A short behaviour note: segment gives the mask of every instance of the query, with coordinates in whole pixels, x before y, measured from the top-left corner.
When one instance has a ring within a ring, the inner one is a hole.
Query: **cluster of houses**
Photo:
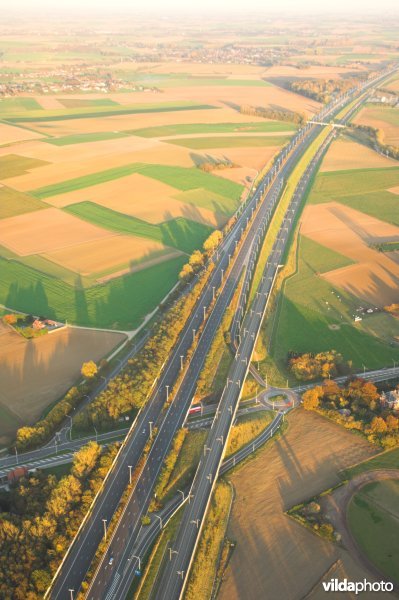
[[[50,331],[57,329],[63,326],[63,324],[50,319],[43,319],[39,317],[37,317],[32,323],[31,327],[35,330],[38,331],[46,329]]]
[[[382,392],[380,396],[380,403],[383,408],[388,408],[395,411],[399,411],[399,389],[395,389],[387,392]]]

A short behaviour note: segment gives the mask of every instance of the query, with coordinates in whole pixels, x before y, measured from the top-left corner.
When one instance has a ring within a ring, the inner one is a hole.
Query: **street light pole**
[[[158,515],[154,514],[154,517],[159,519],[160,523],[160,529],[162,529],[162,518]]]
[[[104,539],[106,542],[107,538],[107,519],[102,519],[104,528]]]
[[[153,427],[153,422],[151,421],[149,421],[150,434],[150,438],[152,438],[153,430],[152,425]]]
[[[168,403],[169,397],[169,387],[171,386],[167,385],[166,386],[166,398]]]
[[[132,465],[128,465],[129,473],[129,483],[131,486],[132,480]]]
[[[69,589],[70,595],[70,599],[73,600],[73,595],[74,589]]]
[[[183,369],[183,360],[184,356],[182,355],[180,355],[180,362],[181,372]]]

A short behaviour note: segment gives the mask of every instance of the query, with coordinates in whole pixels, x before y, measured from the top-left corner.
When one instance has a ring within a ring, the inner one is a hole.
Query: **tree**
[[[386,423],[387,427],[390,432],[395,431],[397,431],[399,428],[399,419],[393,415],[389,414],[386,418]]]
[[[204,251],[208,253],[212,253],[216,248],[222,240],[223,236],[222,232],[218,230],[215,230],[205,241],[203,245],[203,247]]]
[[[190,280],[193,276],[194,275],[194,271],[193,267],[189,264],[188,263],[184,265],[183,266],[179,274],[179,279],[182,281],[186,281]]]
[[[91,360],[84,363],[83,364],[81,368],[81,372],[82,376],[88,379],[90,379],[96,376],[98,372],[98,368],[95,362]]]
[[[92,471],[96,464],[97,460],[101,453],[101,448],[96,442],[92,441],[75,453],[73,461],[72,474],[79,478],[87,477],[88,474]]]
[[[386,423],[382,417],[381,417],[375,416],[377,417],[374,417],[371,423],[371,429],[372,433],[379,434],[387,433],[386,432],[388,428]]]
[[[189,259],[189,264],[192,268],[194,271],[199,270],[199,269],[204,263],[204,257],[202,253],[198,250],[195,250],[191,255]]]
[[[317,386],[307,391],[302,395],[303,403],[303,407],[307,410],[314,410],[319,407],[321,398],[323,397],[323,389],[321,386]]]

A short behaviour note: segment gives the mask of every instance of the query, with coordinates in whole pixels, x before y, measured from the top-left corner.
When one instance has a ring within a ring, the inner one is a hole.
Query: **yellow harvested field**
[[[280,77],[295,78],[302,77],[307,79],[314,78],[338,78],[341,76],[353,71],[353,69],[339,66],[317,65],[312,65],[304,71],[293,66],[283,65],[276,65],[265,70],[263,77],[265,78]],[[327,58],[331,61],[331,55]]]
[[[174,100],[189,100],[204,103],[210,103],[214,105],[221,105],[231,103],[239,105],[250,105],[266,107],[274,107],[276,106],[298,112],[303,112],[309,115],[314,114],[322,106],[318,102],[287,90],[274,86],[263,87],[243,86],[232,87],[226,86],[213,86],[209,87],[203,86],[199,87],[175,87],[171,93]],[[167,95],[164,93],[163,98]]]
[[[34,169],[31,173],[7,179],[7,185],[21,191],[28,191],[70,179],[112,168],[135,163],[147,163],[166,164],[193,167],[193,162],[190,149],[159,142],[157,140],[133,137],[101,142],[93,142],[85,144],[57,147],[47,144],[31,145],[23,155],[38,158],[45,156],[54,163]],[[45,151],[40,146],[46,146]],[[136,140],[135,144],[130,140]]]
[[[110,232],[93,225],[74,216],[54,208],[43,209],[43,210],[7,218],[0,220],[0,245],[3,245],[21,256],[51,252],[61,248],[85,242],[113,236]]]
[[[205,153],[210,155],[214,158],[222,159],[223,157],[227,157],[236,164],[245,167],[257,170],[262,169],[272,158],[278,151],[279,147],[266,146],[264,147],[249,147],[217,149],[218,150],[213,149]],[[222,176],[226,172],[222,170],[217,174]]]
[[[165,125],[193,123],[248,122],[248,115],[244,115],[223,104],[211,103],[219,108],[214,109],[196,110],[188,110],[173,112],[166,112],[124,115],[83,119],[74,119],[34,124],[35,130],[57,136],[105,131],[120,131]],[[142,102],[154,102],[158,99],[152,99],[147,96]],[[251,121],[260,121],[264,119],[251,116]],[[133,101],[128,103],[132,105]]]
[[[206,208],[196,207],[192,208],[188,203],[179,200],[174,197],[180,192],[175,188],[156,180],[136,173],[122,178],[49,198],[45,201],[57,207],[63,207],[83,201],[89,200],[108,208],[155,224],[181,216],[185,216],[199,222],[213,226],[218,226],[225,223],[226,218]]]
[[[15,142],[19,142],[24,140],[28,140],[39,139],[43,137],[41,133],[18,127],[4,123],[0,123],[0,154],[8,154],[12,153],[9,146],[1,150],[1,146],[7,144],[11,144]]]
[[[114,235],[109,237],[83,243],[76,244],[51,253],[45,253],[44,257],[82,275],[90,275],[91,273],[102,272],[128,263],[137,270],[148,267],[148,262],[155,258],[166,260],[179,255],[179,251],[171,251],[162,244],[145,238],[133,236]]]
[[[45,408],[64,394],[79,378],[82,363],[88,360],[99,361],[124,339],[123,334],[85,329],[68,328],[28,341],[15,332],[8,330],[0,330],[0,379],[2,383],[0,390],[0,403],[15,415],[20,425],[34,423],[40,416]],[[0,442],[6,443],[16,430],[8,432],[6,439],[0,436]]]
[[[321,172],[367,168],[378,168],[397,167],[397,161],[383,156],[374,151],[370,148],[352,141],[339,139],[333,142],[323,160],[320,170]]]
[[[235,168],[218,170],[217,175],[224,178],[235,182],[245,186],[250,187],[252,181],[257,175],[258,171],[255,169],[247,167],[239,167]],[[244,189],[243,195],[246,196],[246,192]]]
[[[332,284],[376,306],[381,307],[398,302],[399,264],[386,254],[370,248],[369,244],[399,239],[399,228],[370,216],[335,202],[316,205],[307,205],[304,211],[301,228],[301,233],[321,244],[355,261],[357,263],[322,274],[324,278]]]
[[[368,442],[316,414],[299,409],[289,415],[289,428],[282,437],[258,454],[256,458],[232,475],[231,479],[236,492],[228,534],[229,539],[235,540],[236,544],[226,570],[218,597],[222,600],[291,600],[306,599],[315,586],[318,591],[321,587],[321,580],[330,578],[327,572],[338,560],[342,565],[347,577],[352,580],[361,580],[368,575],[362,567],[350,559],[346,551],[339,546],[319,538],[286,515],[285,511],[295,505],[306,500],[339,482],[338,471],[371,456],[377,452]]]
[[[43,109],[48,110],[59,109],[63,109],[65,108],[63,104],[59,102],[59,100],[54,96],[47,95],[45,96],[41,95],[39,96],[35,96],[34,99],[40,104]]]

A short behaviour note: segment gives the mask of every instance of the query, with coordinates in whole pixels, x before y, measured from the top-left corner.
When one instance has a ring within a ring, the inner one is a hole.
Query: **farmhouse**
[[[387,392],[383,392],[380,396],[380,401],[382,406],[385,407],[389,408],[393,410],[399,410],[399,390],[397,389]]]

